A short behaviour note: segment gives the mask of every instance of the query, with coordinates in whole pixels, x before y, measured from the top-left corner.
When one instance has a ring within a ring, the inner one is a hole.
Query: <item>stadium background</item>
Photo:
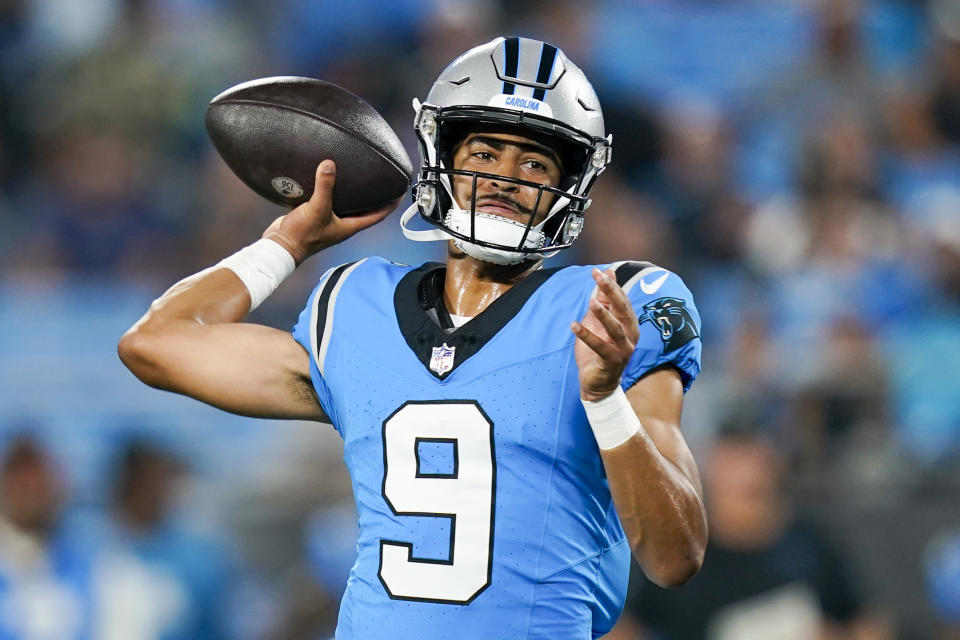
[[[251,242],[279,211],[252,194],[223,166],[202,129],[204,106],[218,92],[248,78],[303,74],[336,82],[365,98],[390,120],[415,159],[410,98],[424,96],[442,67],[464,49],[499,34],[522,34],[559,44],[595,83],[614,139],[614,166],[599,182],[581,241],[562,259],[581,263],[641,257],[676,271],[690,284],[704,319],[704,373],[688,396],[684,428],[699,460],[708,456],[717,434],[733,428],[767,434],[785,461],[784,498],[835,542],[872,613],[896,638],[945,638],[960,632],[960,166],[960,2],[943,1],[551,1],[433,0],[0,0],[0,516],[14,503],[60,495],[43,507],[58,515],[54,546],[90,563],[96,585],[50,569],[37,621],[10,603],[21,577],[0,570],[0,619],[23,625],[22,638],[70,638],[70,620],[93,619],[91,636],[103,638],[321,638],[328,632],[352,548],[353,509],[335,432],[320,425],[244,420],[144,386],[124,370],[115,354],[116,339],[166,286]],[[308,262],[255,314],[258,321],[290,328],[317,276],[328,266],[374,253],[412,264],[436,257],[437,247],[403,241],[394,217]],[[114,517],[125,477],[160,459],[162,481],[139,480],[170,513],[145,535],[124,534]],[[19,469],[48,469],[37,451],[48,454],[55,480],[47,495]],[[0,559],[10,538],[0,520]]]

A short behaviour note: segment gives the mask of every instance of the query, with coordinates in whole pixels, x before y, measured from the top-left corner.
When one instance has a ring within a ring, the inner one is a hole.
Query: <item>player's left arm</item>
[[[623,394],[620,388],[623,373],[635,349],[639,334],[637,316],[627,295],[616,282],[614,273],[594,270],[598,293],[583,319],[571,326],[576,337],[575,354],[579,370],[581,397],[596,435],[616,508],[636,559],[650,580],[663,587],[677,587],[694,576],[702,564],[707,538],[707,524],[698,469],[680,429],[684,383],[675,368],[659,368],[642,377]]]

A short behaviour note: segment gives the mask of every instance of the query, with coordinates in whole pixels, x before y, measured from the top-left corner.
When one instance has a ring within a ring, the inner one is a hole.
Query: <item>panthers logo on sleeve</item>
[[[686,307],[684,300],[672,297],[661,297],[643,305],[643,312],[638,318],[640,325],[644,322],[650,322],[658,328],[661,338],[664,343],[664,352],[670,352],[681,347],[699,336],[692,317]]]

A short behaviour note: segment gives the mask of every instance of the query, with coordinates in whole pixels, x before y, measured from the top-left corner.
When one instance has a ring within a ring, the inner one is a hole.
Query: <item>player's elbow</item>
[[[700,569],[702,562],[697,562],[694,558],[684,562],[664,563],[660,566],[643,569],[646,577],[652,582],[662,588],[668,589],[677,588],[684,585],[692,579]]]
[[[641,563],[648,579],[662,588],[677,588],[689,582],[699,571],[703,563],[705,552],[705,542],[701,544],[693,540],[689,540],[677,545],[674,548],[656,553],[652,557]]]
[[[160,337],[154,332],[144,329],[143,325],[138,324],[127,331],[120,339],[118,343],[118,355],[123,364],[141,381],[153,387],[161,388],[165,387],[161,363],[162,347]]]
[[[691,580],[699,571],[702,565],[702,557],[698,558],[691,557],[662,568],[649,577],[651,581],[663,588],[676,588],[682,586]]]

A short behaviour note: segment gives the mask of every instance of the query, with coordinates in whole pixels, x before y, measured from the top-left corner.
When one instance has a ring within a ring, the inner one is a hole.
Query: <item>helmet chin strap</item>
[[[516,264],[528,259],[529,254],[519,251],[512,251],[482,246],[456,237],[439,228],[424,230],[414,230],[407,227],[408,223],[418,211],[417,205],[413,204],[401,215],[400,224],[404,236],[413,241],[444,241],[453,239],[456,246],[466,254],[479,260],[497,264]],[[484,241],[504,245],[518,246],[526,228],[525,224],[482,212],[476,212],[474,217],[475,237],[481,237]],[[471,212],[457,208],[451,208],[446,215],[445,222],[452,230],[465,235],[471,235]],[[542,224],[531,228],[523,246],[533,249],[543,245]]]
[[[452,237],[444,231],[438,228],[433,228],[426,230],[416,230],[408,228],[408,222],[419,212],[418,205],[415,201],[405,210],[400,219],[400,224],[403,235],[412,241],[423,242],[448,240]]]

